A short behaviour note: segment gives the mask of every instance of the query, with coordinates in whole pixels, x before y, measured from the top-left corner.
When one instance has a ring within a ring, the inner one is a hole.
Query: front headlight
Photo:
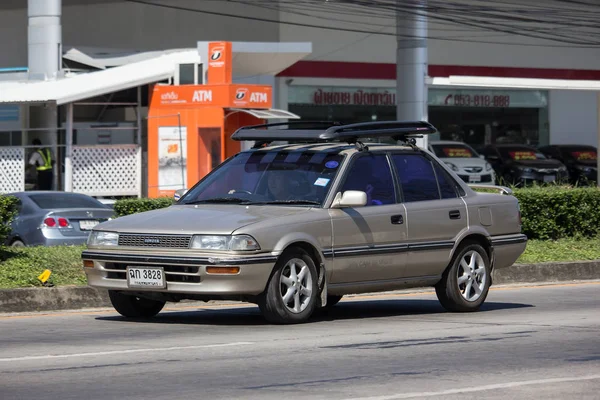
[[[576,167],[577,169],[583,172],[588,173],[593,171],[594,169],[593,167],[577,166]]]
[[[559,166],[558,171],[563,172],[567,172],[567,168],[563,166],[561,167],[560,168]]]
[[[245,251],[260,250],[260,247],[254,238],[248,235],[236,235],[232,236],[218,235],[195,235],[192,240],[191,249],[209,250],[234,251]]]
[[[87,240],[87,244],[93,246],[117,246],[119,237],[118,233],[114,232],[96,231],[92,231]]]
[[[527,167],[518,167],[521,172],[526,173],[530,173],[535,171],[531,168]]]
[[[447,165],[454,171],[459,171],[458,167],[454,164],[450,162],[446,162]]]
[[[486,171],[490,171],[492,169],[492,165],[488,163],[485,164],[485,169]]]

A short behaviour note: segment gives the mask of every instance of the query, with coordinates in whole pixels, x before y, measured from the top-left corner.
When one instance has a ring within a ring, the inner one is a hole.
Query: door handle
[[[461,217],[460,211],[458,210],[453,210],[449,212],[449,218],[452,219],[460,219]]]
[[[391,217],[391,223],[394,224],[403,224],[404,220],[403,215],[394,215],[392,216]]]

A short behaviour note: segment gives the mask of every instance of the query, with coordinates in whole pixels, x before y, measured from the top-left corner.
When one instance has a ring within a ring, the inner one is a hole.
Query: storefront
[[[440,136],[431,139],[458,140],[474,145],[481,145],[495,143],[515,143],[535,145],[543,145],[549,143],[548,92],[538,90],[499,90],[443,88],[430,88],[428,95],[428,118],[440,131]],[[396,99],[395,88],[381,88],[322,86],[294,86],[288,87],[288,110],[306,119],[315,120],[333,120],[349,123],[377,120],[394,120],[396,116]]]

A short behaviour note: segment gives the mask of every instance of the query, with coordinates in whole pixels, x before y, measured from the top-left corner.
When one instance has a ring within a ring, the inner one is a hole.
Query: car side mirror
[[[175,201],[179,201],[180,198],[187,193],[188,189],[187,189],[183,188],[185,189],[180,189],[176,191],[175,191],[174,195],[174,199]]]
[[[344,208],[361,207],[367,205],[367,194],[363,191],[348,190],[342,193],[338,192],[330,208]]]
[[[485,159],[485,156],[483,155],[479,155],[480,160],[481,159]]]

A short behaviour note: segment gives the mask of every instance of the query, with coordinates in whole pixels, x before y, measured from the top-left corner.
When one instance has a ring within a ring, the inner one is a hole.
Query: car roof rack
[[[343,125],[337,122],[325,121],[291,121],[293,122],[275,123],[247,126],[239,128],[230,138],[237,141],[256,141],[254,148],[259,148],[275,141],[296,141],[313,143],[318,142],[344,142],[356,145],[359,150],[369,150],[360,140],[365,139],[390,138],[397,141],[401,141],[416,149],[415,138],[436,133],[437,129],[430,123],[423,121],[388,121],[368,122]],[[280,126],[288,126],[288,129],[266,129]]]

